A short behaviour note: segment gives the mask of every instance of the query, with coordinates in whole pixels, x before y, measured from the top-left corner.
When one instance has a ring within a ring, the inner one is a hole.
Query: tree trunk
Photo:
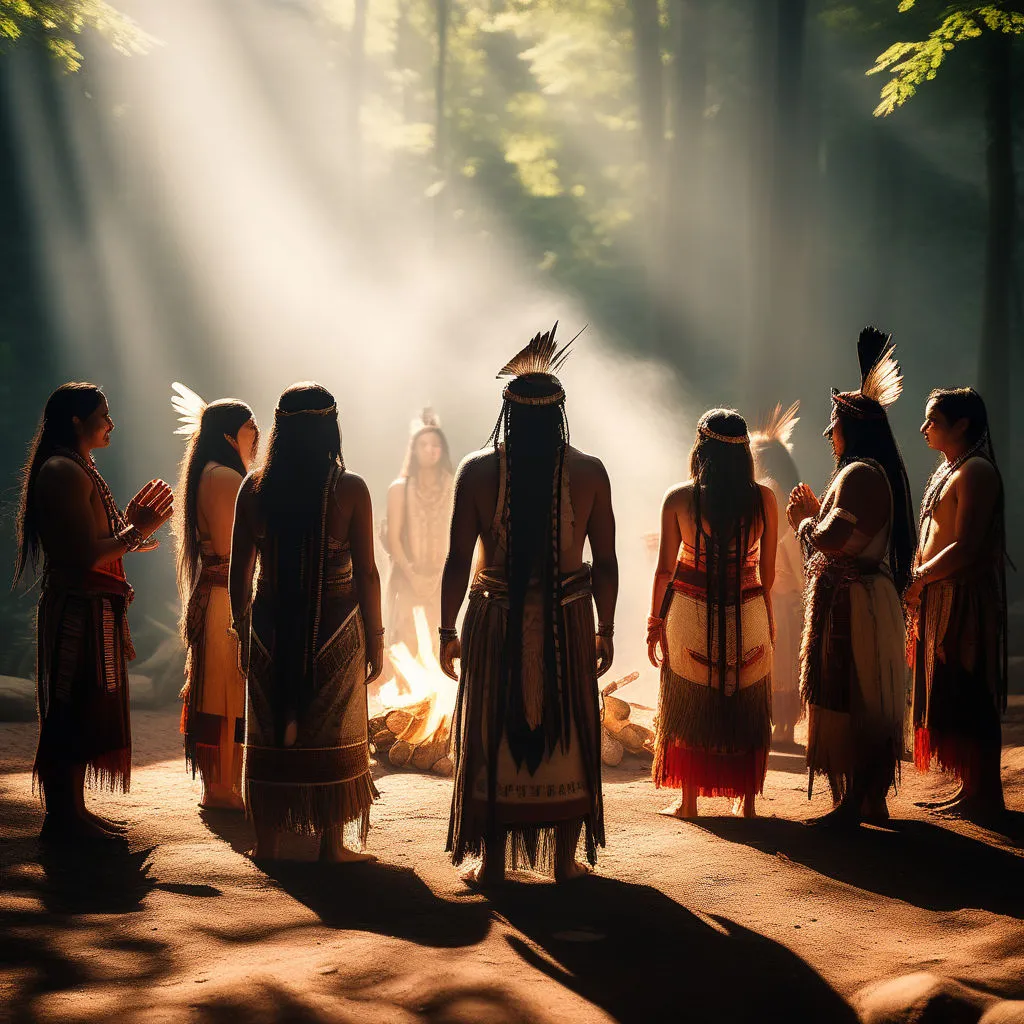
[[[979,374],[979,387],[987,406],[991,433],[997,450],[1009,451],[1011,378],[1010,343],[1010,309],[1015,231],[1016,184],[1013,151],[1012,67],[1012,35],[994,31],[988,37],[986,120],[987,135],[986,154],[988,193],[988,213],[983,316]]]
[[[632,0],[635,70],[640,131],[641,158],[646,170],[646,199],[641,214],[641,253],[651,301],[651,310],[659,309],[662,283],[659,278],[661,233],[659,229],[660,201],[664,170],[664,98],[658,0]],[[652,329],[657,322],[656,311],[647,329]]]
[[[689,366],[702,349],[686,297],[693,292],[700,273],[703,242],[699,219],[701,204],[701,157],[707,82],[707,0],[677,0],[671,10],[672,46],[673,54],[670,101],[672,140],[668,150],[664,179],[663,260],[659,261],[666,271],[658,325],[659,351],[673,351],[680,362]]]

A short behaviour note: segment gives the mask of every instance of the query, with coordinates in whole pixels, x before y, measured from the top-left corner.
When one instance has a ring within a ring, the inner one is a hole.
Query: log
[[[451,777],[453,773],[453,762],[447,755],[442,757],[432,765],[430,771],[444,777]]]
[[[411,744],[404,740],[396,739],[388,751],[388,758],[392,765],[396,767],[404,768],[408,766],[414,748]]]
[[[401,708],[397,708],[387,713],[385,717],[386,727],[397,736],[401,736],[413,723],[426,717],[430,712],[431,699],[427,699]]]
[[[629,718],[630,712],[630,705],[626,702],[616,697],[610,696],[604,696],[604,717],[605,721],[612,719],[623,721]]]
[[[437,761],[447,753],[447,738],[440,739],[435,736],[416,746],[410,759],[409,765],[417,770],[426,771],[430,770]]]
[[[631,753],[640,754],[645,752],[645,744],[651,737],[649,731],[633,724],[628,723],[615,734],[615,738]]]
[[[383,728],[372,734],[372,741],[377,752],[384,752],[388,751],[398,738],[389,729]]]
[[[624,755],[624,747],[616,738],[605,729],[601,730],[601,760],[604,765],[615,767],[620,764]]]

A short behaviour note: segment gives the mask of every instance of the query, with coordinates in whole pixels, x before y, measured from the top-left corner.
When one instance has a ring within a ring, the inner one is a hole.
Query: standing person
[[[907,700],[904,620],[899,596],[909,584],[917,536],[906,471],[885,411],[902,392],[902,380],[888,336],[874,328],[864,328],[857,343],[862,379],[859,392],[832,392],[832,416],[824,435],[831,440],[837,468],[822,500],[803,482],[793,491],[787,511],[789,522],[809,554],[807,609],[801,651],[801,694],[809,706],[808,764],[810,797],[815,773],[828,775],[836,807],[821,819],[821,824],[850,824],[887,818],[886,794],[895,781],[903,745],[904,716]]]
[[[987,412],[981,396],[970,387],[931,392],[921,430],[929,446],[943,457],[928,483],[922,504],[920,541],[913,580],[905,596],[913,639],[915,764],[927,772],[933,759],[961,783],[960,791],[947,807],[968,817],[989,818],[1005,810],[1000,773],[1001,738],[1000,715],[1007,707],[1007,621],[1004,489],[989,435]]]
[[[37,623],[37,676],[40,735],[33,771],[45,801],[44,837],[61,839],[102,838],[119,830],[113,823],[87,810],[84,799],[85,784],[127,792],[130,783],[131,755],[128,663],[134,656],[127,619],[127,607],[134,595],[124,573],[123,558],[128,552],[153,550],[158,544],[149,538],[172,516],[172,489],[157,479],[146,485],[121,513],[91,454],[108,446],[114,426],[104,393],[92,383],[67,383],[50,395],[24,467],[17,523],[18,552],[13,580],[16,585],[27,570],[35,572],[42,554],[42,580]]]
[[[344,825],[355,822],[361,844],[368,833],[370,805],[378,795],[370,774],[365,686],[380,674],[383,655],[379,575],[374,561],[372,508],[365,482],[344,468],[336,402],[331,394],[317,383],[299,383],[284,391],[279,400],[263,466],[243,481],[236,506],[229,575],[232,620],[248,657],[243,784],[246,809],[256,828],[255,858],[276,858],[281,831],[319,836],[321,860],[343,862],[375,859],[345,846]]]
[[[803,556],[799,542],[790,530],[779,531],[775,579],[771,594],[775,631],[772,683],[773,746],[781,750],[793,746],[795,727],[803,712],[799,683],[799,654],[804,612],[803,598],[804,580]],[[751,434],[751,451],[754,461],[756,479],[771,488],[778,507],[785,508],[790,494],[801,480],[792,453],[792,433],[798,421],[799,402],[795,402],[785,411],[779,403],[761,427]]]
[[[208,404],[183,385],[174,382],[172,403],[183,424],[176,432],[188,438],[180,469],[178,488],[178,516],[175,524],[177,581],[182,607],[181,631],[186,650],[182,722],[187,766],[203,780],[202,808],[245,809],[240,795],[244,728],[245,681],[239,666],[238,638],[231,631],[228,572],[235,503],[242,480],[256,459],[259,431],[250,406],[235,399],[224,399]]]
[[[714,408],[701,417],[690,459],[690,480],[669,490],[663,503],[660,548],[648,629],[648,657],[661,674],[653,779],[656,787],[680,787],[680,800],[662,812],[681,818],[696,817],[698,796],[726,796],[741,801],[743,816],[755,816],[755,795],[763,791],[771,733],[772,669],[773,650],[771,596],[775,575],[778,523],[777,505],[771,488],[756,482],[747,425],[738,412]]]
[[[498,375],[512,378],[503,391],[504,406],[491,438],[493,446],[466,458],[458,470],[450,549],[442,581],[441,666],[454,679],[454,661],[460,660],[461,676],[455,715],[455,780],[447,848],[457,866],[469,855],[481,860],[462,875],[468,882],[491,883],[523,865],[552,872],[556,881],[568,880],[588,871],[575,859],[581,831],[590,865],[604,841],[597,678],[610,668],[613,656],[613,620],[618,584],[610,485],[602,462],[570,446],[563,387],[555,375],[568,354],[569,344],[555,352],[554,330],[535,337]],[[473,578],[461,641],[454,625],[464,598],[478,539],[483,543],[483,565]],[[593,556],[592,568],[582,561],[587,540]]]
[[[404,643],[413,654],[419,650],[412,609],[417,606],[424,608],[432,640],[436,645],[436,630],[440,621],[440,581],[447,550],[452,506],[454,477],[448,442],[434,411],[428,407],[414,424],[401,473],[388,490],[386,526],[384,532],[391,561],[387,593],[387,621],[389,645]]]

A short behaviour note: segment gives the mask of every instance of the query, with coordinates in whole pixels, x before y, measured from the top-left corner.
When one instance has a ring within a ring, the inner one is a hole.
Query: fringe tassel
[[[677,743],[692,748],[734,753],[768,748],[770,744],[772,717],[771,674],[727,697],[717,688],[692,682],[677,675],[663,665],[658,715],[658,731],[657,746],[662,747]]]
[[[749,793],[762,794],[767,770],[768,750],[763,748],[741,753],[725,753],[691,748],[675,743],[660,751],[654,769],[654,783],[657,788],[695,787],[700,797],[740,797]]]
[[[960,736],[944,735],[920,726],[914,732],[914,764],[919,771],[928,773],[933,759],[940,770],[951,774],[969,790],[976,786],[976,780],[981,778],[983,771],[981,749],[976,741]]]
[[[89,788],[114,792],[128,793],[130,786],[131,764],[131,747],[103,753],[86,764],[86,783]]]
[[[368,770],[362,775],[349,781],[316,785],[275,784],[246,780],[244,799],[248,817],[269,829],[294,832],[303,835],[316,836],[331,828],[341,826],[354,821],[358,823],[360,842],[365,842],[369,829],[369,811],[373,802],[379,795]]]
[[[507,871],[529,870],[548,876],[554,875],[556,865],[565,853],[575,858],[582,838],[586,859],[592,867],[598,861],[593,819],[589,816],[555,825],[539,826],[533,825],[505,826],[501,830],[504,834],[504,862]],[[483,856],[485,842],[482,830],[474,830],[474,838],[460,843],[452,852],[452,861],[457,867],[467,858]],[[562,843],[571,843],[572,849],[563,851]]]

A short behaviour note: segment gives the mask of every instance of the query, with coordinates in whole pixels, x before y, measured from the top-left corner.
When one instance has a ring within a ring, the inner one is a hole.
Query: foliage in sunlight
[[[66,72],[79,71],[83,58],[75,39],[86,29],[96,30],[119,52],[127,56],[144,53],[157,42],[132,19],[102,0],[0,0],[0,48],[14,43],[26,36],[38,33],[44,39],[46,47]]]
[[[914,96],[919,86],[935,78],[945,59],[958,43],[979,37],[986,31],[1018,35],[1024,34],[1024,13],[1010,3],[991,3],[985,4],[957,3],[945,7],[940,21],[923,40],[908,42],[896,42],[877,57],[875,65],[866,73],[875,74],[888,71],[891,77],[881,90],[881,100],[874,112],[876,116],[887,116]],[[907,12],[916,6],[916,0],[901,0],[898,9],[901,14]]]

